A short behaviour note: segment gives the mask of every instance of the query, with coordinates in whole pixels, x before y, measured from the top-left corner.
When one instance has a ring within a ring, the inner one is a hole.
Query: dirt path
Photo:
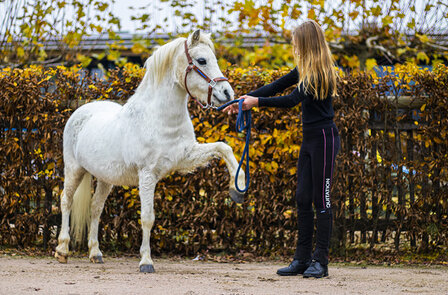
[[[156,274],[142,274],[138,272],[138,260],[134,258],[105,258],[106,263],[102,265],[90,264],[87,259],[72,258],[68,264],[60,264],[50,257],[46,258],[18,257],[4,256],[0,258],[0,294],[171,294],[284,294],[448,294],[448,267],[378,267],[374,266],[362,267],[347,266],[334,264],[329,269],[330,277],[322,279],[305,279],[301,277],[281,277],[274,274],[277,268],[284,265],[277,262],[249,263],[221,263],[180,260],[155,259]]]

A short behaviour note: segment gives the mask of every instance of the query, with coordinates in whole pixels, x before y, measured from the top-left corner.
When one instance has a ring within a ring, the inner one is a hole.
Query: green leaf
[[[18,47],[16,51],[17,56],[20,58],[21,58],[23,57],[25,53],[23,47]]]
[[[57,5],[59,9],[61,9],[65,7],[67,3],[64,1],[61,1],[57,2]]]
[[[138,43],[134,43],[131,49],[131,50],[133,53],[138,55],[146,51],[146,47],[141,44],[142,43],[136,42]]]
[[[47,54],[45,50],[42,48],[40,48],[39,51],[38,56],[39,56],[38,60],[41,61],[45,60],[47,58]]]
[[[110,61],[116,61],[118,60],[120,56],[120,52],[117,50],[111,50],[107,56],[107,59]]]
[[[365,63],[366,63],[366,69],[370,71],[371,70],[376,66],[377,66],[377,61],[375,59],[371,58],[372,59],[367,59]]]
[[[425,7],[424,11],[426,12],[431,10],[432,6],[433,7],[435,6],[431,4],[427,4]]]
[[[427,35],[423,34],[424,35],[417,34],[416,35],[422,43],[427,43],[431,40],[430,39]]]
[[[415,19],[413,18],[407,25],[408,28],[412,30],[413,29],[415,28]]]
[[[425,52],[420,51],[417,55],[417,59],[421,61],[424,61],[425,63],[429,63],[430,59],[429,58]]]
[[[392,24],[393,20],[393,17],[388,15],[389,16],[385,16],[382,20],[382,23],[384,27],[388,26],[388,25]]]
[[[110,6],[108,5],[110,4],[106,3],[97,2],[96,4],[99,11],[103,12],[104,11]]]
[[[81,54],[77,54],[77,56],[76,56],[78,61],[81,62],[82,67],[86,67],[91,63],[92,59],[92,58],[89,57]]]
[[[358,11],[353,11],[349,13],[350,18],[353,20],[354,20],[358,17],[359,13]]]
[[[98,60],[102,60],[105,56],[106,55],[103,51],[103,53],[97,54],[92,54],[92,57]]]
[[[381,8],[378,4],[376,7],[372,7],[371,10],[372,15],[376,17],[378,17],[381,13]]]

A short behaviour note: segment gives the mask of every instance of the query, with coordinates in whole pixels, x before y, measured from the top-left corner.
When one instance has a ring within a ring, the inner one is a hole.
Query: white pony
[[[189,56],[196,66],[210,77],[222,76],[214,52],[214,47],[208,35],[202,34],[197,30],[187,38],[179,38],[159,48],[146,62],[146,72],[142,81],[135,93],[125,105],[105,101],[88,103],[77,109],[69,119],[64,129],[63,142],[64,169],[65,174],[64,189],[61,199],[62,224],[55,255],[59,262],[66,263],[69,251],[69,223],[71,211],[71,227],[76,241],[82,238],[84,228],[89,227],[88,242],[90,260],[95,263],[103,263],[98,241],[98,228],[99,220],[106,199],[114,185],[139,186],[141,205],[141,220],[143,235],[141,250],[140,272],[154,272],[150,251],[150,234],[155,218],[153,205],[154,190],[158,181],[173,171],[188,173],[194,171],[197,167],[204,166],[214,157],[219,157],[225,160],[230,176],[230,195],[234,201],[243,202],[243,195],[235,191],[235,175],[238,164],[235,158],[231,147],[223,142],[200,144],[196,141],[194,130],[187,107],[188,98],[187,91],[205,105],[209,89],[212,94],[209,103],[219,106],[233,99],[234,93],[228,82],[218,78],[219,83],[207,83],[201,75],[192,71],[186,79]],[[92,176],[97,178],[96,192],[91,197],[91,184]],[[237,180],[240,188],[245,185],[245,176],[242,170]]]

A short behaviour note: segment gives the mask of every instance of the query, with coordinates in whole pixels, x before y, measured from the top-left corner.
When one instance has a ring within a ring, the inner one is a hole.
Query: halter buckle
[[[209,83],[209,85],[212,89],[213,88],[216,86],[217,82],[215,80],[211,80]]]

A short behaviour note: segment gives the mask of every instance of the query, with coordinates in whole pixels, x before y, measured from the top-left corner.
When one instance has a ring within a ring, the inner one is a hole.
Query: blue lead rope
[[[217,108],[218,112],[230,105],[235,103],[239,103],[239,110],[236,122],[236,131],[239,132],[246,130],[246,140],[244,150],[238,166],[235,178],[235,186],[238,192],[244,193],[248,190],[250,178],[249,173],[249,161],[250,163],[249,154],[249,144],[251,132],[251,110],[242,110],[243,99],[238,99],[229,102]],[[246,157],[246,182],[244,190],[240,189],[238,186],[238,176],[243,163]]]

